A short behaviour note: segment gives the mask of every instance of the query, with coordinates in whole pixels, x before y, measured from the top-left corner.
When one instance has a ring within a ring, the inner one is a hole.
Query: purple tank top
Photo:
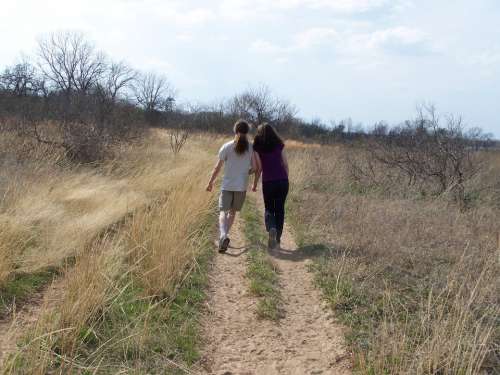
[[[287,180],[288,178],[283,159],[282,152],[284,148],[284,145],[280,145],[273,150],[269,152],[258,152],[259,156],[261,160],[263,173],[262,182],[282,180]]]

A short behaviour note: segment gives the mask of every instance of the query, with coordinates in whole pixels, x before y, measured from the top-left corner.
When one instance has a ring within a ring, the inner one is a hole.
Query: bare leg
[[[219,224],[220,234],[220,238],[223,238],[227,236],[228,230],[228,216],[226,211],[221,211],[219,215]]]
[[[228,234],[234,222],[236,216],[236,212],[232,210],[228,212],[227,219],[227,227],[226,234]]]

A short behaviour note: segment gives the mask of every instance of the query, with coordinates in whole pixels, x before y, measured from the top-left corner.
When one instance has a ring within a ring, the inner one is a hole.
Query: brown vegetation
[[[1,162],[10,169],[2,168],[2,186],[0,246],[2,262],[0,292],[3,298],[23,280],[33,277],[43,270],[56,269],[58,282],[62,289],[58,298],[40,309],[35,327],[17,327],[21,332],[11,336],[23,339],[18,350],[2,355],[5,373],[44,374],[51,371],[66,373],[119,371],[123,369],[164,369],[196,360],[194,303],[201,303],[199,285],[192,296],[181,294],[183,303],[178,301],[180,288],[199,266],[199,259],[207,249],[211,227],[206,225],[206,217],[212,210],[213,198],[201,188],[209,166],[205,152],[205,138],[191,137],[183,152],[175,154],[169,147],[169,133],[153,130],[151,135],[139,143],[118,145],[113,152],[115,157],[93,166],[75,166],[55,151],[35,144],[28,155],[22,152],[25,140],[7,132],[2,140],[7,151]],[[2,315],[9,316],[11,305],[4,301]],[[15,296],[11,303],[24,303]]]
[[[290,161],[294,183],[292,197],[297,233],[302,244],[311,246],[318,258],[315,267],[318,282],[333,307],[352,330],[349,338],[356,355],[356,366],[362,373],[421,374],[476,374],[484,370],[494,373],[500,367],[498,321],[500,302],[498,298],[499,272],[497,240],[500,218],[499,186],[500,158],[499,153],[485,151],[475,155],[484,165],[483,169],[463,182],[469,199],[466,211],[445,193],[437,195],[424,194],[418,185],[407,184],[407,176],[372,158],[372,153],[361,147],[334,146],[330,147],[292,149]],[[352,159],[364,171],[371,171],[369,176],[353,175]]]

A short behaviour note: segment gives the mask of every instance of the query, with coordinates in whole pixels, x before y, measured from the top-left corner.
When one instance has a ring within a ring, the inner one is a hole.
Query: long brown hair
[[[285,145],[283,141],[280,137],[275,129],[270,124],[264,123],[258,126],[253,145],[255,151],[260,152],[269,152],[273,151],[276,147]]]
[[[240,155],[244,154],[249,148],[249,142],[247,136],[250,128],[249,123],[241,119],[236,122],[234,126],[235,140],[235,144],[234,149],[237,154]]]

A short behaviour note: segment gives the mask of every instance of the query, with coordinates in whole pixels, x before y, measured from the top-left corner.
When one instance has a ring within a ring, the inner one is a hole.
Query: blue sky
[[[58,30],[81,30],[112,58],[125,60],[138,69],[165,73],[178,91],[180,101],[211,102],[227,97],[253,84],[265,83],[278,95],[288,99],[300,109],[300,115],[305,118],[319,117],[326,121],[347,118],[369,125],[381,120],[395,124],[414,115],[416,105],[424,101],[434,103],[440,112],[461,114],[469,126],[479,126],[500,138],[500,2],[496,0],[282,0],[216,0],[212,1],[190,0],[177,1],[165,0],[4,0],[0,17],[0,31],[2,38],[0,66],[14,63],[21,53],[32,54],[39,35]]]

